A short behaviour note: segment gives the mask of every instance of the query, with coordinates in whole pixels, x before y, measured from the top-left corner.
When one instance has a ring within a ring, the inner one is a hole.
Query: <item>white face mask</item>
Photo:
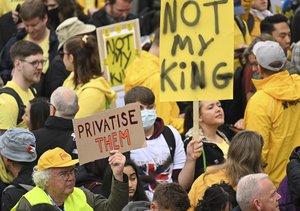
[[[151,128],[154,124],[157,117],[156,114],[156,110],[152,109],[149,110],[147,109],[143,110],[141,112],[142,121],[144,130],[147,130]]]

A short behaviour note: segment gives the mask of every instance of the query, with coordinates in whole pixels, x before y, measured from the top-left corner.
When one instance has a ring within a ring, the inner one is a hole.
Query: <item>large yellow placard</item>
[[[234,23],[233,4],[233,0],[222,0],[218,1],[210,0],[161,0],[160,47],[161,81],[161,101],[190,101],[201,100],[224,99],[232,99],[233,95],[233,78],[234,68],[233,64],[234,56],[234,36],[233,29]]]

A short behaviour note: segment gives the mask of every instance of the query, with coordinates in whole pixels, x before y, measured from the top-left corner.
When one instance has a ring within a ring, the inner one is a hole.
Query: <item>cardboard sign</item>
[[[136,20],[132,20],[106,26],[97,28],[97,34],[98,46],[100,54],[101,67],[104,72],[104,77],[112,83],[110,84],[114,87],[119,86],[124,84],[125,73],[124,72],[128,65],[133,61],[135,57],[141,55],[141,47],[140,36],[139,23],[138,19],[134,19]]]
[[[233,64],[234,56],[234,34],[233,30],[234,24],[233,1],[225,0],[204,0],[200,1],[190,0],[161,0],[160,42],[161,86],[160,101],[188,101],[201,100],[224,99],[232,99],[233,95],[233,78],[234,68]]]
[[[133,103],[121,108],[111,109],[86,118],[76,119],[73,120],[73,125],[76,138],[76,143],[78,151],[79,162],[82,164],[110,156],[109,153],[112,149],[119,150],[121,153],[146,146],[145,136],[142,124],[140,108],[138,103]]]

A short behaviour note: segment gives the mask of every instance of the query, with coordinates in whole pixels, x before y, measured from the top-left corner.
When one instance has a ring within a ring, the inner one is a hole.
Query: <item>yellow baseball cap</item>
[[[62,167],[67,167],[72,166],[78,163],[80,161],[77,159],[73,159],[72,161],[72,157],[66,152],[62,149],[58,147],[55,148],[47,151],[42,154],[38,161],[37,168],[38,171],[45,170],[43,169]]]

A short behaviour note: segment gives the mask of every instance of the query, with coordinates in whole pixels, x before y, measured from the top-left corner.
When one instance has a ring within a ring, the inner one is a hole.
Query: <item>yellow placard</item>
[[[136,57],[140,55],[141,48],[140,37],[139,24],[138,19],[134,19],[136,20],[132,20],[119,23],[97,28],[97,33],[98,45],[100,54],[101,68],[104,73],[104,77],[111,83],[112,87],[117,87],[123,85],[125,76],[124,72],[127,67]]]
[[[161,101],[190,101],[201,100],[224,99],[232,99],[233,95],[233,78],[234,68],[233,64],[234,56],[234,35],[233,30],[234,24],[233,1],[225,0],[203,0],[199,1],[193,0],[161,0],[160,47],[161,81],[161,92],[160,97]]]
[[[110,75],[110,79],[112,86],[116,86],[120,85],[124,83],[125,74],[124,72],[128,65],[129,64],[135,59],[136,53],[135,55],[134,41],[134,37],[133,33],[125,33],[125,34],[113,36],[114,37],[109,37],[105,39],[105,44],[107,55],[106,60],[107,58],[107,62],[108,70]]]

